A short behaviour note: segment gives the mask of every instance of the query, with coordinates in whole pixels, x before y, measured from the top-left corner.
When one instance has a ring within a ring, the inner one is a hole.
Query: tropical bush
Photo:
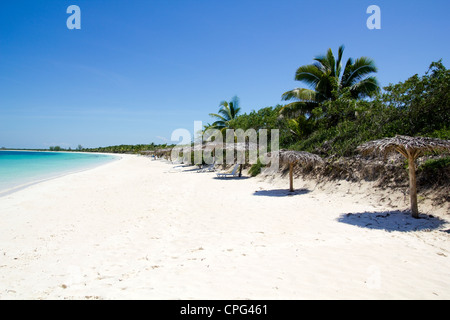
[[[249,171],[250,176],[254,177],[261,173],[262,168],[266,165],[264,165],[262,164],[259,159],[258,159],[256,164],[252,165]]]
[[[376,79],[372,74],[377,72],[374,62],[369,58],[348,59],[344,68],[341,64],[344,47],[340,47],[336,58],[330,49],[326,55],[316,57],[313,64],[300,67],[296,73],[295,79],[307,84],[309,88],[297,88],[283,94],[282,99],[291,102],[286,105],[270,106],[242,114],[237,96],[228,101],[221,102],[218,114],[210,114],[216,121],[204,128],[256,130],[257,134],[262,129],[279,129],[281,148],[307,151],[326,156],[350,156],[355,154],[357,146],[367,141],[398,135],[427,136],[450,140],[450,74],[441,61],[431,63],[428,71],[422,76],[414,75],[405,81],[389,85],[380,90]],[[125,145],[88,149],[82,151],[125,153],[138,153],[145,150],[153,150],[170,147],[166,145]],[[260,170],[260,163],[251,167],[251,174],[257,174]]]
[[[314,130],[308,135],[287,147],[294,149],[320,153],[324,155],[348,156],[354,154],[357,146],[366,141],[398,135],[423,136],[429,136],[444,139],[450,139],[450,73],[439,60],[431,64],[428,72],[422,77],[415,75],[404,82],[385,87],[384,92],[379,94],[371,101],[363,100],[356,100],[344,95],[334,101],[325,101],[327,115],[320,114],[320,110],[315,110]]]

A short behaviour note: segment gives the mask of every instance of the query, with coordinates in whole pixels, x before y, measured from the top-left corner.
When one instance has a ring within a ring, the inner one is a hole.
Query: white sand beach
[[[326,185],[322,186],[296,178],[294,187],[302,189],[292,196],[287,196],[288,178],[265,179],[259,178],[217,179],[215,173],[173,172],[172,165],[140,156],[124,155],[122,159],[93,169],[68,175],[40,183],[0,198],[0,299],[450,299],[450,220],[448,214],[440,212],[433,218],[415,220],[401,211],[408,208],[407,201],[396,209],[377,202],[368,183],[351,187]]]

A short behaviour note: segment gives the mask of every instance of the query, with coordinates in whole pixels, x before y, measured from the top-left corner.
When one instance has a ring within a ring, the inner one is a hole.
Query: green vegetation
[[[240,111],[239,102],[239,98],[235,95],[229,102],[223,101],[219,104],[220,108],[217,114],[213,113],[209,115],[217,120],[206,129],[218,129],[223,131],[231,127],[230,126],[229,123],[238,116]]]
[[[253,111],[248,114],[243,114],[237,117],[229,122],[229,127],[233,129],[243,129],[244,131],[250,129],[255,129],[257,132],[261,129],[265,129],[269,130],[274,129],[280,129],[280,144],[284,145],[288,145],[296,141],[289,125],[288,119],[279,116],[280,111],[282,108],[281,104],[276,106],[274,107],[266,107],[261,109],[257,111]],[[270,140],[270,135],[268,137]]]
[[[286,105],[269,106],[240,115],[239,99],[235,96],[229,101],[223,101],[218,112],[209,114],[216,120],[211,124],[207,124],[203,129],[255,129],[258,133],[259,129],[280,129],[280,148],[311,152],[327,157],[351,156],[356,154],[356,147],[367,141],[398,135],[423,136],[450,139],[450,74],[441,61],[431,63],[429,69],[423,76],[415,75],[403,82],[380,89],[377,80],[373,75],[377,70],[373,60],[366,57],[355,59],[349,58],[344,67],[342,63],[344,47],[340,46],[336,58],[330,48],[325,55],[316,57],[313,64],[302,66],[296,72],[295,79],[305,84],[308,88],[297,88],[283,94],[281,99],[290,102]],[[171,146],[150,144],[133,146],[127,145],[88,149],[79,146],[77,150],[97,152],[128,153],[138,153],[142,151],[166,148]],[[251,171],[258,172],[258,164]]]
[[[152,143],[150,144],[128,145],[123,145],[113,146],[94,148],[84,148],[80,151],[86,152],[90,152],[113,153],[126,153],[135,154],[139,153],[143,151],[150,151],[172,147],[175,145],[169,145],[165,144],[159,145]]]
[[[263,128],[269,129],[276,128],[280,129],[280,144],[282,148],[295,150],[312,152],[324,156],[351,156],[356,154],[356,147],[364,142],[397,135],[422,136],[427,136],[450,140],[450,74],[441,61],[431,63],[428,73],[422,76],[415,75],[403,82],[385,87],[383,92],[379,92],[370,100],[357,99],[349,90],[334,91],[335,98],[317,102],[318,107],[311,109],[311,114],[302,114],[296,118],[286,116],[286,107],[279,106],[266,108],[239,116],[230,123],[233,128],[241,127],[245,129],[253,128],[257,130]],[[279,110],[280,116],[276,114]]]
[[[447,186],[449,185],[450,177],[450,156],[445,156],[445,157],[434,159],[430,159],[426,161],[418,167],[418,172],[419,182],[421,186],[425,185],[434,186],[438,185]],[[450,199],[447,189],[446,196],[448,201]]]
[[[437,159],[430,159],[426,161],[421,165],[419,166],[418,171],[429,171],[433,172],[446,168],[450,168],[450,158],[449,156]]]
[[[144,151],[150,151],[167,148],[173,147],[175,145],[169,145],[165,144],[157,145],[153,143],[149,144],[129,145],[108,146],[108,147],[89,148],[85,148],[80,145],[75,149],[70,148],[65,149],[59,146],[53,146],[49,147],[48,151],[66,151],[89,152],[114,153],[123,153],[136,154],[140,153]],[[34,149],[32,150],[44,151],[44,149]]]
[[[326,55],[316,57],[313,64],[302,66],[297,69],[295,76],[295,80],[302,82],[311,88],[297,88],[284,93],[281,100],[290,101],[294,101],[284,106],[280,111],[281,114],[292,119],[291,125],[295,127],[296,134],[301,138],[311,134],[314,129],[314,123],[325,118],[333,125],[337,124],[340,118],[345,115],[340,113],[345,110],[335,108],[334,103],[338,101],[340,105],[345,104],[353,104],[353,102],[369,97],[374,97],[379,91],[379,87],[377,79],[370,74],[378,72],[374,63],[370,58],[362,57],[355,60],[349,57],[343,70],[341,61],[343,57],[344,46],[340,46],[337,59],[330,48]]]
[[[251,177],[254,177],[261,173],[262,168],[263,168],[266,166],[262,164],[259,159],[258,159],[256,164],[252,165],[250,169],[249,168],[249,173]]]

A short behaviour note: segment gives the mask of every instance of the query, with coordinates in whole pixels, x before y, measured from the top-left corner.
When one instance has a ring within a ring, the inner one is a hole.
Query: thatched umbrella
[[[289,165],[290,192],[294,192],[293,181],[293,169],[294,165],[298,163],[305,164],[323,162],[322,158],[319,156],[308,152],[302,151],[280,150],[279,153],[279,157],[280,163],[288,163]]]
[[[215,150],[219,150],[238,152],[244,152],[253,150],[256,151],[258,150],[258,146],[256,143],[248,142],[230,142],[215,141],[211,142],[206,142],[205,146],[207,147],[205,149],[211,148],[215,148]],[[239,175],[237,176],[241,177],[242,175],[242,164],[241,162],[239,170]]]
[[[257,152],[258,148],[258,144],[257,143],[249,142],[238,142],[234,144],[234,150],[238,152],[242,152],[255,151]],[[239,172],[238,176],[240,177],[242,176],[242,172],[243,164],[241,163],[239,168]]]
[[[155,154],[155,150],[143,150],[145,151],[141,151],[140,154],[146,156],[153,155]]]
[[[155,154],[159,157],[170,158],[170,154],[172,150],[172,148],[165,148],[163,149],[159,149],[155,151]]]
[[[408,159],[410,187],[410,197],[412,216],[417,219],[419,215],[417,200],[416,171],[415,161],[418,157],[426,152],[435,151],[441,151],[450,150],[450,140],[444,140],[433,138],[401,136],[399,135],[392,138],[386,138],[365,143],[357,148],[357,150],[366,155],[372,153],[385,156],[390,153],[397,152],[401,154]]]

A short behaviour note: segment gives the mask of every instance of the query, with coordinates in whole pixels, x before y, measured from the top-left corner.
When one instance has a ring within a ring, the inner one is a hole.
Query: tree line
[[[398,135],[423,136],[450,139],[450,74],[448,69],[443,65],[442,61],[432,62],[427,72],[420,76],[416,74],[404,81],[381,88],[375,75],[378,71],[374,61],[370,57],[349,58],[343,63],[344,46],[340,46],[336,56],[330,48],[324,55],[316,56],[311,64],[301,66],[295,71],[294,79],[302,83],[302,87],[292,89],[281,94],[281,101],[286,101],[285,105],[268,106],[246,113],[241,113],[240,101],[237,96],[220,103],[218,112],[209,114],[213,121],[204,126],[203,133],[208,129],[218,129],[224,131],[228,129],[256,129],[280,129],[280,146],[285,149],[311,152],[324,156],[350,156],[356,153],[356,147],[367,141]],[[78,151],[94,152],[133,153],[172,147],[166,144],[157,145],[156,144],[124,145],[95,148],[82,148]]]
[[[280,98],[288,104],[262,108],[245,114],[240,114],[239,98],[235,97],[229,102],[222,102],[218,113],[210,114],[216,121],[206,126],[204,130],[214,128],[222,130],[228,129],[280,129],[280,147],[287,149],[312,152],[324,156],[350,156],[356,153],[356,147],[367,141],[398,135],[423,136],[450,139],[450,74],[441,61],[432,62],[427,72],[420,77],[417,73],[404,81],[381,88],[376,77],[377,68],[373,60],[367,57],[355,59],[350,58],[343,64],[344,47],[340,46],[336,57],[330,48],[325,55],[315,57],[313,63],[298,68],[294,78],[306,86],[293,89],[282,94]]]

